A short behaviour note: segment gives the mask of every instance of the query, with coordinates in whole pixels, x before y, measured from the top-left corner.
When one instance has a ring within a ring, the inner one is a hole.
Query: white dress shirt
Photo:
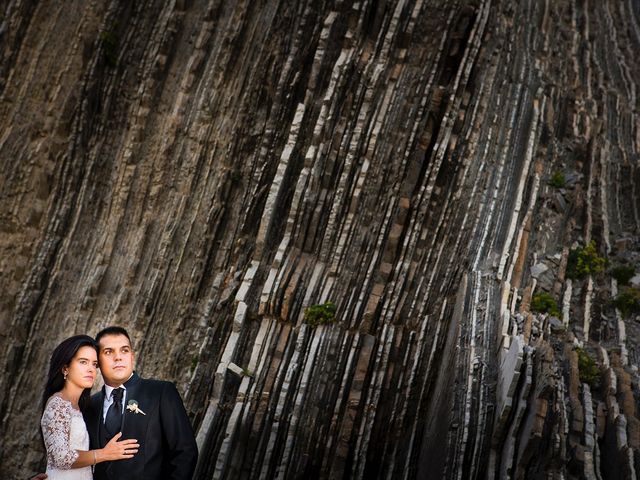
[[[122,404],[121,405],[123,415],[126,402],[127,390],[124,384],[119,387],[112,387],[106,384],[105,385],[105,396],[103,404],[103,422],[105,421],[107,412],[112,403],[113,403],[112,392],[116,388],[122,388],[123,390]]]

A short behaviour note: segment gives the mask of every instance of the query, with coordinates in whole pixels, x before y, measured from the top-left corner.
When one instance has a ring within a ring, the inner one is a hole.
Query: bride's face
[[[78,350],[76,354],[72,359],[70,363],[63,372],[67,372],[67,381],[81,388],[91,388],[96,377],[98,364],[96,351],[94,348],[87,346],[83,346]]]

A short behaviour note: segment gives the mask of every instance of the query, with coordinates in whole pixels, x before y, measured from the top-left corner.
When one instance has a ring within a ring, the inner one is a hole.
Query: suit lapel
[[[139,392],[140,378],[135,372],[129,381],[125,382],[126,392],[126,396],[122,420],[121,429],[124,439],[133,434],[131,422],[127,422],[127,417],[133,413],[127,410],[128,402],[133,399],[139,401]]]
[[[95,410],[95,415],[96,417],[94,421],[97,442],[96,443],[100,448],[105,447],[102,440],[103,420],[103,413],[105,394],[105,387],[103,386],[100,392],[96,397]]]

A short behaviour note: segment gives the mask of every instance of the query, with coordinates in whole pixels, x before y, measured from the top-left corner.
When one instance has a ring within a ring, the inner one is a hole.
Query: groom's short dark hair
[[[96,343],[99,343],[100,339],[104,336],[109,335],[124,335],[129,341],[131,343],[130,337],[128,333],[124,328],[117,326],[110,326],[105,328],[98,333],[95,338]]]

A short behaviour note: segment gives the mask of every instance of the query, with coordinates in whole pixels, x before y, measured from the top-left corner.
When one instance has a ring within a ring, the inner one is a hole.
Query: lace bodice
[[[89,450],[89,438],[82,414],[79,410],[74,409],[71,403],[54,394],[49,400],[45,408],[41,421],[41,426],[47,454],[47,474],[49,479],[69,480],[73,479],[84,480],[92,480],[91,467],[71,469],[72,464],[76,461],[79,455],[77,450]]]

